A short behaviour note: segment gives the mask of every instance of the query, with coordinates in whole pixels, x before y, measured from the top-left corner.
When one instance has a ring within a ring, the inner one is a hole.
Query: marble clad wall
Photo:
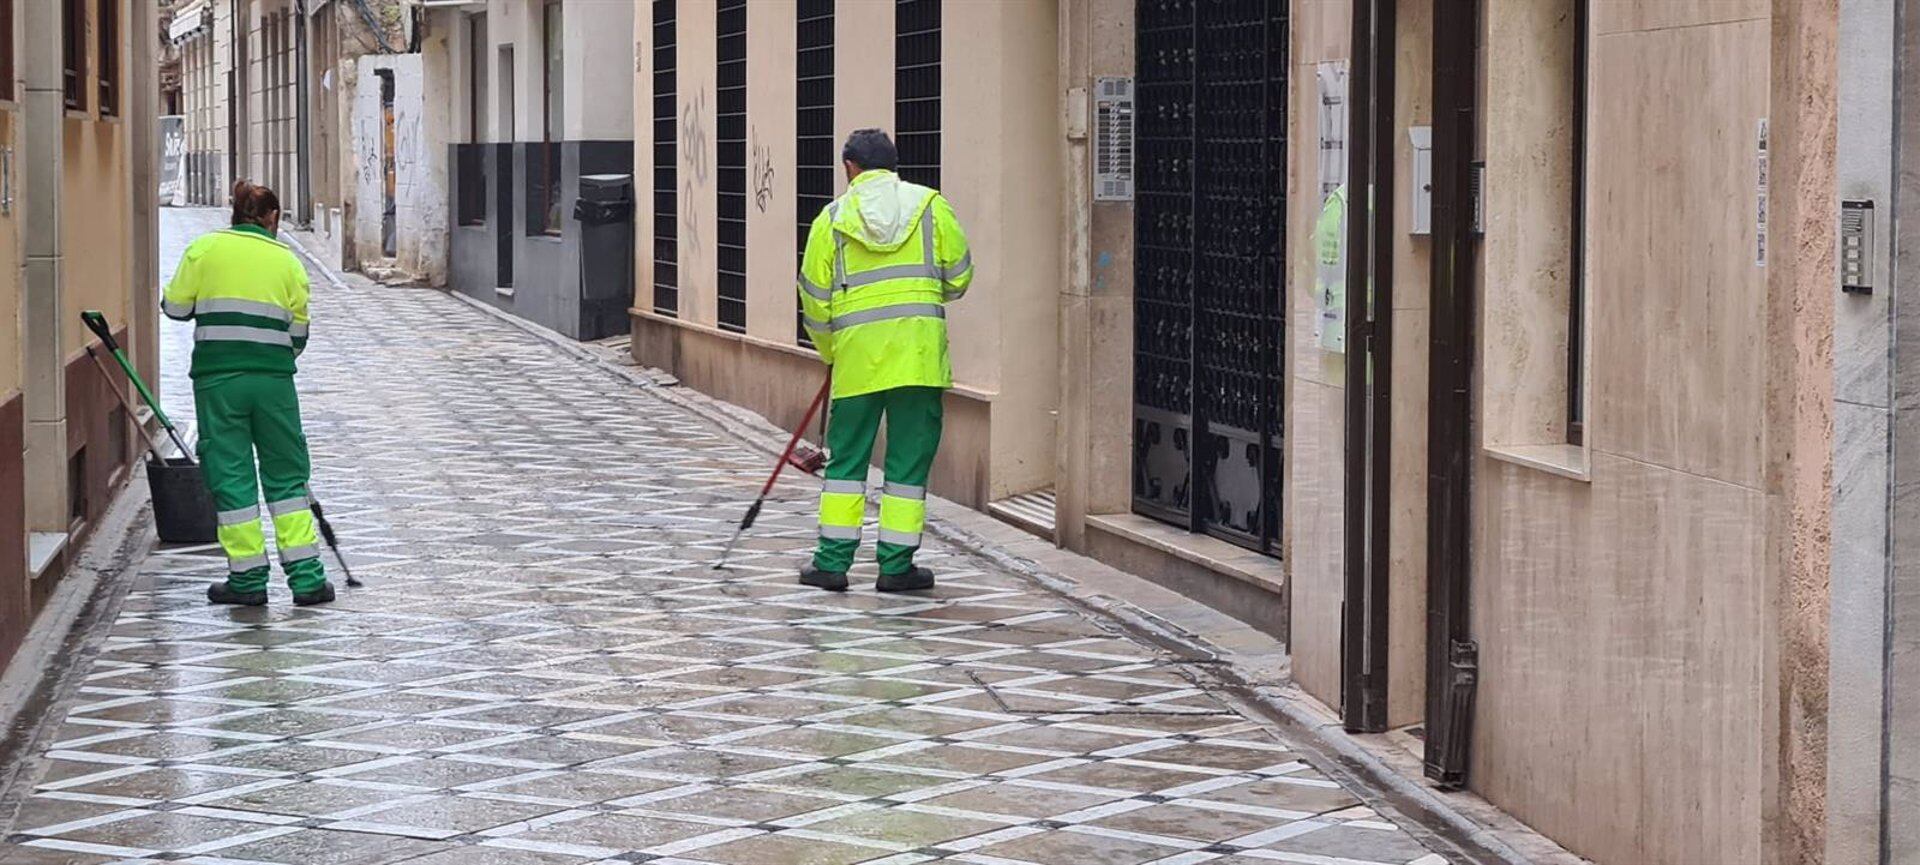
[[[1484,457],[1475,475],[1472,619],[1482,658],[1471,777],[1474,790],[1576,853],[1605,864],[1760,861],[1762,658],[1766,506],[1761,467],[1766,402],[1756,370],[1765,368],[1766,270],[1755,265],[1756,124],[1768,113],[1770,29],[1763,0],[1595,0],[1591,24],[1589,108],[1587,274],[1590,402],[1584,480]],[[1491,0],[1488,18],[1489,94],[1485,113],[1490,207],[1539,192],[1501,190],[1494,177],[1524,184],[1528,166],[1493,164],[1527,155],[1497,151],[1496,142],[1534,133],[1528,100],[1559,98],[1539,88],[1497,88],[1502,44],[1519,22],[1495,14],[1497,6],[1536,7],[1531,0]],[[1518,280],[1553,276],[1494,262],[1498,230],[1533,231],[1522,213],[1490,212],[1481,330],[1483,353],[1515,338],[1514,309],[1498,304]],[[1488,372],[1481,393],[1483,418],[1524,418],[1494,400],[1547,399]],[[1527,327],[1565,328],[1563,303],[1522,317]],[[1528,364],[1565,364],[1550,351]]]

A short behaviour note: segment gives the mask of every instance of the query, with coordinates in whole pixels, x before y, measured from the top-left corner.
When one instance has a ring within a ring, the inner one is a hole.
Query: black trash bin
[[[218,512],[199,465],[180,457],[173,457],[163,463],[151,457],[146,466],[158,537],[164,543],[203,544],[217,541]]]
[[[580,339],[593,340],[628,332],[629,327],[628,310],[633,300],[634,206],[632,174],[581,175],[573,217],[580,222]]]

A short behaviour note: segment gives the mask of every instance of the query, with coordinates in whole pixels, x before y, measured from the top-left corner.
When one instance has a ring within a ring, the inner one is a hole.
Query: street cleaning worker
[[[827,438],[829,456],[820,504],[818,545],[811,563],[800,571],[801,584],[842,592],[861,537],[869,460],[883,417],[888,425],[879,521],[877,590],[885,592],[921,590],[934,586],[932,571],[912,564],[924,527],[926,484],[942,432],[943,392],[952,386],[944,305],[963,296],[974,275],[967,240],[948,202],[938,191],[902,180],[894,171],[899,161],[895,145],[881,129],[862,129],[851,133],[841,152],[849,189],[813,220],[798,281],[804,325],[822,360],[831,367],[832,386]]]
[[[242,180],[233,187],[231,227],[201,236],[188,247],[164,296],[163,311],[168,317],[196,323],[191,370],[199,429],[198,451],[206,480],[218,509],[218,538],[228,558],[229,576],[207,588],[210,603],[264,606],[270,573],[260,509],[263,487],[281,563],[297,606],[332,602],[336,593],[325,577],[309,495],[310,462],[294,383],[295,359],[308,343],[309,282],[301,262],[277,237],[281,206],[273,190]]]

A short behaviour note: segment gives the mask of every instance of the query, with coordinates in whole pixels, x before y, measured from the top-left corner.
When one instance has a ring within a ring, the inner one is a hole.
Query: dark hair
[[[232,204],[231,225],[249,224],[265,227],[269,216],[280,210],[280,203],[274,191],[263,185],[257,185],[245,180],[235,182],[232,191]]]
[[[849,161],[864,170],[873,169],[894,170],[898,163],[898,153],[894,143],[882,129],[866,128],[851,132],[843,147],[842,154],[843,160]]]

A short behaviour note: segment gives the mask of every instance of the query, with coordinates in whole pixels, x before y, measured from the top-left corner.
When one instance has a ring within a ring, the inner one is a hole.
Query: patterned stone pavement
[[[1445,862],[1290,751],[1287,743],[1202,687],[1172,658],[980,559],[934,542],[926,557],[942,584],[921,597],[815,593],[791,582],[812,535],[811,482],[785,483],[728,573],[708,568],[764,471],[766,459],[697,418],[445,295],[416,289],[330,288],[316,275],[315,337],[300,379],[321,496],[368,585],[323,608],[293,609],[280,585],[267,609],[209,608],[201,591],[223,568],[212,549],[158,549],[145,561],[53,735],[34,786],[0,845],[0,863],[131,862],[519,865],[649,862],[670,865],[839,865],[858,862],[1080,865],[1439,864]],[[165,247],[175,250],[218,214],[168,211]],[[168,363],[184,366],[177,330]]]

